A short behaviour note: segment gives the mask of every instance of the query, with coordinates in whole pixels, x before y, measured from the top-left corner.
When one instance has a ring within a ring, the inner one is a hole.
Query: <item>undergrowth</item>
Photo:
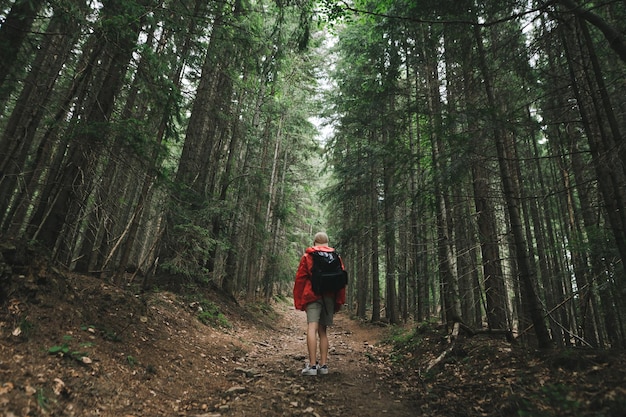
[[[403,363],[405,364],[414,362],[418,357],[417,353],[423,342],[423,336],[426,332],[425,326],[431,329],[431,323],[425,322],[411,328],[393,327],[384,342],[392,346],[391,359],[395,364]]]
[[[197,317],[203,324],[215,327],[227,328],[228,329],[232,328],[232,325],[227,318],[220,309],[220,307],[211,301],[205,299],[201,299],[197,301],[198,305],[198,312]]]

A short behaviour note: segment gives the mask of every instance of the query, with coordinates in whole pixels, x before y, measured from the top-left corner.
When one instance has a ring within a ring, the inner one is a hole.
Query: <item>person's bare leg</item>
[[[315,365],[316,361],[317,337],[318,330],[320,326],[318,322],[309,322],[307,328],[307,345],[309,357],[309,363],[313,366]]]
[[[320,338],[320,365],[322,366],[327,364],[327,360],[328,354],[329,344],[327,332],[327,326],[323,325],[319,325],[318,331]]]

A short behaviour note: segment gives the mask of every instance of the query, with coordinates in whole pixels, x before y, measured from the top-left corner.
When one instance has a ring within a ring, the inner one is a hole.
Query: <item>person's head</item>
[[[315,234],[313,245],[314,246],[320,246],[322,245],[327,246],[329,242],[328,235],[323,232],[319,232]]]

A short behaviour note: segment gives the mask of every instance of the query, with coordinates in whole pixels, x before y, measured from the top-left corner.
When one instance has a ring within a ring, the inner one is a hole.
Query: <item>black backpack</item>
[[[347,271],[343,269],[339,254],[334,251],[330,252],[322,251],[315,251],[310,253],[312,257],[313,261],[311,281],[313,291],[318,295],[322,295],[326,293],[335,293],[345,287],[348,281]]]

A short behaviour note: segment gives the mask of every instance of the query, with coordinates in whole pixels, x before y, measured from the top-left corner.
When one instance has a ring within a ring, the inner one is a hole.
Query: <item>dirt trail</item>
[[[277,416],[362,417],[387,415],[401,417],[415,415],[403,391],[403,383],[390,382],[388,346],[377,344],[386,334],[383,328],[354,322],[343,312],[336,315],[335,326],[329,329],[330,353],[328,375],[302,376],[300,371],[304,363],[306,318],[304,313],[295,310],[289,300],[273,304],[273,310],[260,311],[225,302],[216,295],[211,302],[223,312],[228,325],[221,329],[202,324],[198,319],[202,311],[197,303],[168,292],[156,292],[141,296],[88,276],[60,276],[45,269],[37,275],[28,274],[9,281],[7,302],[0,305],[0,417],[58,416],[69,417],[212,417]]]
[[[278,305],[277,309],[281,318],[274,331],[268,331],[258,335],[265,339],[259,340],[251,336],[254,347],[246,356],[249,378],[241,378],[241,383],[247,394],[230,402],[228,416],[290,416],[294,415],[376,417],[383,415],[403,417],[415,415],[408,400],[384,379],[387,371],[383,358],[386,354],[385,349],[377,344],[384,333],[380,327],[362,326],[342,313],[336,314],[334,326],[329,329],[330,354],[329,359],[329,375],[301,376],[300,371],[304,363],[306,325],[304,313],[296,311],[287,305]]]

